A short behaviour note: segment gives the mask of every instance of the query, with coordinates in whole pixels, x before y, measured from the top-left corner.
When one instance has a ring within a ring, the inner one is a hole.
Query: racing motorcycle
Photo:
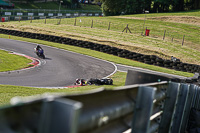
[[[84,85],[94,85],[92,84],[97,85],[113,85],[113,80],[109,78],[103,79],[92,78],[88,80],[82,79],[76,79],[76,83],[75,81],[74,85],[86,86]]]
[[[45,59],[44,50],[41,48],[38,49],[38,50],[35,48],[34,47],[35,52],[37,55],[39,57],[43,59]]]

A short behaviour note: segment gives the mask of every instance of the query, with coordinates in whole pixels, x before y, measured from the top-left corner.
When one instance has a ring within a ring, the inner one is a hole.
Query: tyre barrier
[[[51,42],[59,43],[81,47],[93,50],[102,52],[116,56],[133,60],[147,64],[152,65],[158,66],[179,71],[187,72],[192,73],[196,73],[194,72],[200,73],[200,65],[184,63],[182,62],[174,62],[170,60],[166,60],[159,57],[155,55],[146,55],[138,53],[123,49],[120,49],[116,47],[112,47],[107,45],[100,44],[86,41],[79,40],[68,38],[51,35],[47,35],[38,33],[24,32],[21,31],[4,29],[0,28],[0,33],[3,34],[13,35],[16,36],[28,38],[35,39],[43,40]]]

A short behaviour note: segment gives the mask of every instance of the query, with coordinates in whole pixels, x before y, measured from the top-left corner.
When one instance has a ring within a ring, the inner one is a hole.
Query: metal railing
[[[42,13],[48,14],[49,13],[56,13],[54,14],[63,13],[102,13],[102,11],[96,10],[59,10],[43,9],[1,9],[1,13],[2,15],[6,15],[8,13],[12,15],[14,15],[18,13],[22,13],[23,15],[27,15],[29,13],[33,13],[33,16],[37,16],[37,14]]]
[[[14,132],[21,132],[25,130],[26,132],[49,133],[53,133],[57,132],[62,133],[66,132],[71,133],[91,133],[93,132],[98,133],[102,132],[107,133],[120,133],[132,128],[132,133],[152,133],[156,132],[161,133],[169,132],[176,133],[181,133],[186,131],[190,108],[195,107],[199,109],[199,101],[200,87],[196,85],[190,84],[167,82],[164,81],[155,83],[135,85],[131,85],[117,88],[114,90],[107,90],[100,88],[88,93],[79,95],[53,96],[46,96],[46,97],[28,100],[22,98],[20,103],[11,106],[0,108],[0,132],[12,130]]]

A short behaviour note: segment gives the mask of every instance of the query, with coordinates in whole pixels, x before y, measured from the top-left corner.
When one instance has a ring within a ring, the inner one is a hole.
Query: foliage
[[[102,0],[103,4],[102,5],[103,13],[107,16],[113,15],[117,15],[121,14],[122,9],[123,11],[124,5],[124,0]]]
[[[146,10],[153,12],[162,12],[177,11],[181,11],[200,8],[200,2],[197,0],[186,0],[188,1],[180,0],[101,0],[102,4],[102,8],[104,15],[108,16],[111,15],[127,14],[140,13],[144,13],[145,9]]]

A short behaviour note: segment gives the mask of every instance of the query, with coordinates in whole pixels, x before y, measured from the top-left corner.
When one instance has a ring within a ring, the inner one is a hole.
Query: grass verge
[[[122,72],[117,72],[111,77],[114,81],[113,85],[96,86],[94,85],[79,87],[74,88],[60,89],[54,89],[38,88],[26,87],[18,86],[4,85],[0,85],[0,105],[10,104],[9,103],[10,99],[16,96],[20,96],[23,97],[35,95],[46,93],[63,93],[67,95],[68,94],[82,93],[86,91],[88,91],[92,89],[97,89],[95,88],[103,87],[111,89],[118,86],[124,86],[126,75],[126,73]]]
[[[16,55],[9,53],[6,51],[0,50],[0,72],[9,71],[18,70],[20,69],[29,67],[30,66],[29,62],[30,63],[33,61],[31,60],[21,56]]]

